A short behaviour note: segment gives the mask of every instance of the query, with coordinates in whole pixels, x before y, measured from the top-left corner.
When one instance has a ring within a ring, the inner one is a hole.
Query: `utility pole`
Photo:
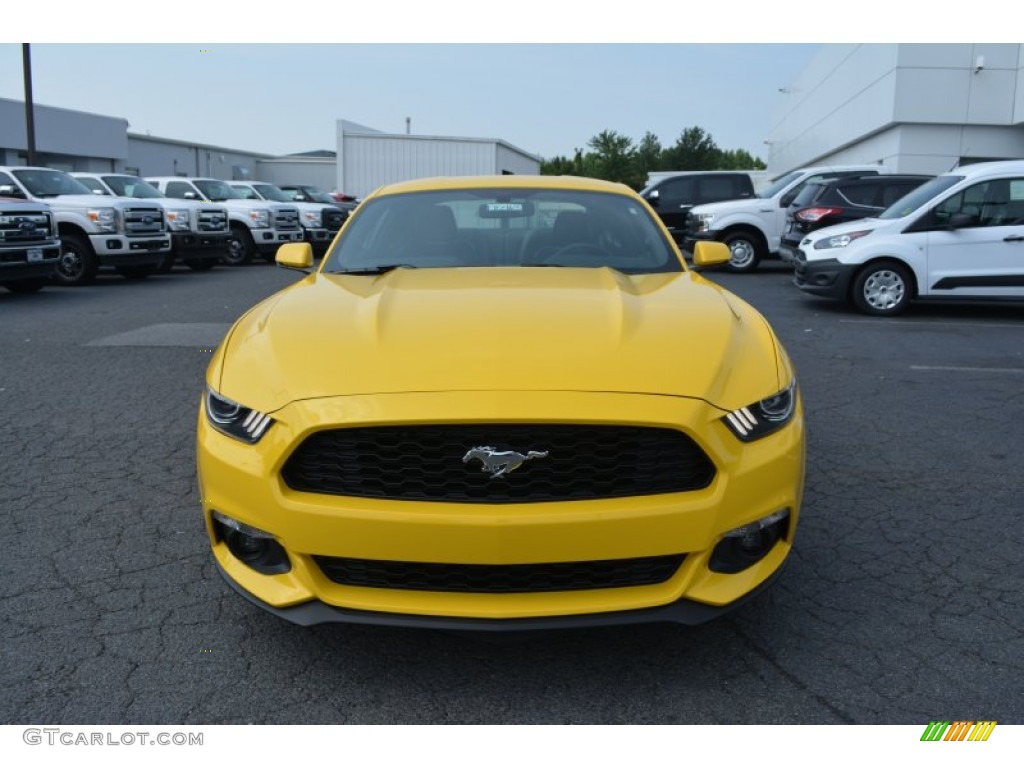
[[[25,99],[27,146],[27,165],[32,166],[36,165],[36,153],[33,96],[32,89],[30,43],[22,44]]]

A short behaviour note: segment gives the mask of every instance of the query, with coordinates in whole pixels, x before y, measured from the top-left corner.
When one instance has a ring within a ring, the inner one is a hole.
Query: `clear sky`
[[[389,132],[403,132],[409,116],[414,134],[500,138],[540,156],[568,155],[601,130],[614,129],[638,141],[648,129],[670,146],[684,129],[698,124],[724,149],[744,149],[767,160],[765,143],[786,88],[822,45],[837,42],[1012,41],[1020,32],[1011,24],[997,29],[984,14],[965,13],[961,2],[931,0],[926,20],[911,3],[904,7],[889,0],[862,0],[835,19],[809,6],[785,6],[760,0],[645,0],[641,3],[599,3],[595,0],[307,0],[292,4],[202,0],[175,0],[172,4],[131,0],[47,0],[31,24],[0,24],[0,97],[23,99],[20,38],[32,34],[35,102],[128,119],[130,131],[273,154],[335,148],[335,119],[343,118]]]
[[[413,133],[498,138],[543,157],[570,154],[601,130],[613,129],[638,141],[650,129],[668,146],[685,128],[698,125],[708,131],[722,149],[744,149],[762,158],[779,89],[792,80],[816,50],[815,45],[751,44],[715,45],[687,44],[199,44],[32,44],[34,102],[128,119],[131,131],[274,154],[335,148],[335,119],[343,118],[388,132],[405,132],[405,117],[411,117]],[[0,97],[22,99],[21,48],[17,43],[0,44]]]

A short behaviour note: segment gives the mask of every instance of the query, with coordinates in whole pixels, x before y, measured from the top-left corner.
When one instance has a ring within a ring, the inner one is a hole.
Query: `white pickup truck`
[[[133,199],[114,197],[100,199],[66,172],[40,167],[14,167],[0,166],[0,196],[45,203],[50,207],[57,222],[62,251],[54,276],[60,284],[79,285],[92,282],[100,266],[111,266],[127,278],[141,278],[153,272],[171,249],[171,239],[166,227],[163,208],[155,204]]]
[[[293,196],[272,184],[264,182],[228,182],[240,198],[248,200],[261,200],[284,203],[298,207],[300,214],[300,222],[303,226],[305,240],[311,244],[315,256],[321,256],[325,253],[346,219],[348,214],[336,205],[311,202],[302,202],[295,200]]]
[[[272,261],[279,246],[286,243],[303,241],[304,233],[299,221],[299,212],[295,205],[241,200],[226,182],[210,178],[189,178],[173,176],[145,178],[148,182],[169,198],[214,202],[224,205],[228,209],[230,234],[226,254],[222,257],[225,263],[234,266],[248,264],[257,253]]]
[[[48,205],[0,197],[0,285],[15,293],[32,293],[42,288],[49,282],[59,260],[61,249],[56,223]]]
[[[684,249],[691,252],[696,241],[711,240],[722,242],[729,246],[732,255],[726,267],[734,272],[753,272],[763,258],[777,255],[786,220],[787,208],[803,187],[810,183],[852,175],[889,174],[889,169],[876,165],[821,166],[798,169],[784,175],[752,198],[719,202],[696,206],[690,210],[683,240]]]
[[[226,252],[230,236],[228,210],[222,205],[186,200],[172,200],[137,176],[113,173],[92,173],[77,172],[70,174],[85,185],[95,194],[103,196],[117,196],[146,200],[163,206],[172,240],[172,250],[160,266],[160,271],[169,271],[176,260],[196,271],[205,271],[215,266]]]

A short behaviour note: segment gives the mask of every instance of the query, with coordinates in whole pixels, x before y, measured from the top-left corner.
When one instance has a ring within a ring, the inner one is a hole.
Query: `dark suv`
[[[655,180],[639,193],[658,214],[671,234],[677,241],[681,241],[685,233],[688,213],[694,206],[721,201],[755,197],[755,192],[751,178],[748,173],[719,171],[682,173]]]
[[[863,175],[823,181],[805,186],[789,206],[787,210],[786,223],[781,239],[779,251],[780,257],[786,261],[793,262],[800,243],[810,232],[837,224],[877,216],[893,203],[914,189],[933,177],[924,175]]]

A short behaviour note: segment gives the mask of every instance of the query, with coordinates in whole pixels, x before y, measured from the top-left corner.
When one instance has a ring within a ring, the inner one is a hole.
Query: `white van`
[[[802,241],[796,255],[795,284],[807,293],[849,301],[866,314],[886,316],[901,314],[912,300],[977,300],[1024,299],[1024,160],[972,164],[933,179],[897,201],[878,217],[817,230]]]

